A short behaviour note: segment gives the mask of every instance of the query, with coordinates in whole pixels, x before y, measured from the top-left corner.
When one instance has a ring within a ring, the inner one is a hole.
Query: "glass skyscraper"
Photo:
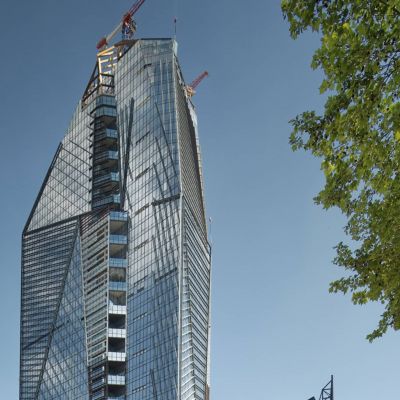
[[[176,42],[171,39],[124,40],[98,53],[95,67],[65,135],[56,152],[23,231],[22,242],[21,346],[20,357],[20,400],[86,399],[205,400],[209,398],[210,264],[211,251],[207,235],[201,162],[196,115],[179,67]]]

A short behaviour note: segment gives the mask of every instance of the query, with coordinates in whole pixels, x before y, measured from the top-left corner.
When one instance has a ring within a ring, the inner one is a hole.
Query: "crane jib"
[[[132,20],[132,16],[136,13],[146,0],[138,0],[137,2],[133,4],[133,5],[127,13],[125,13],[121,21],[115,29],[108,35],[100,40],[97,45],[97,49],[100,49],[109,44],[109,43],[119,30],[121,30],[122,25],[126,22],[130,22]]]

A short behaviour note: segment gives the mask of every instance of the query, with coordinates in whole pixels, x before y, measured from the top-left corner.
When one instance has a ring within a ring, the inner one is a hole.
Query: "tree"
[[[330,292],[352,293],[352,303],[364,304],[370,301],[377,301],[384,304],[384,311],[376,329],[366,337],[371,341],[383,335],[389,328],[400,329],[400,13],[400,0],[282,0],[281,4],[284,16],[289,22],[291,35],[294,39],[308,29],[318,32],[321,38],[321,45],[314,53],[311,66],[315,69],[320,68],[325,73],[319,91],[327,95],[323,113],[319,115],[314,111],[307,111],[294,118],[291,122],[293,129],[289,140],[293,150],[304,149],[321,159],[321,168],[325,175],[325,185],[314,200],[325,208],[338,207],[347,218],[345,232],[351,240],[350,245],[340,242],[336,247],[337,252],[334,263],[346,269],[346,276],[330,284]]]

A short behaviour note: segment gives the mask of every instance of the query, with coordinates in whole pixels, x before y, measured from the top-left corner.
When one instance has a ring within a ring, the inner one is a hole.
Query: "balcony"
[[[125,376],[123,375],[108,375],[107,379],[107,383],[110,385],[125,385]]]
[[[96,98],[95,107],[104,106],[111,106],[115,107],[116,105],[116,101],[114,96],[112,96],[104,94],[105,95],[101,95]]]
[[[106,197],[101,199],[97,199],[93,201],[92,206],[93,208],[98,207],[100,207],[109,204],[120,204],[120,195],[118,194],[109,196]]]
[[[98,140],[98,141],[107,139],[110,140],[115,141],[115,139],[118,139],[118,135],[117,130],[106,128],[105,130],[97,133],[96,136],[96,140]]]
[[[108,310],[109,312],[109,314],[124,315],[126,315],[126,305],[117,305],[109,304]]]
[[[126,292],[127,288],[127,286],[126,282],[112,281],[110,281],[109,284],[109,290],[111,291]]]
[[[126,353],[124,352],[108,352],[107,354],[109,362],[110,361],[117,361],[124,362],[126,359]]]
[[[117,172],[112,172],[95,178],[93,184],[96,186],[107,185],[114,184],[119,182],[119,173]]]
[[[110,117],[115,118],[117,117],[117,113],[115,107],[116,106],[105,104],[101,104],[92,112],[96,118],[101,117]]]
[[[109,261],[109,267],[122,268],[127,268],[127,264],[128,264],[126,259],[120,258],[110,258]]]
[[[108,337],[113,338],[126,338],[126,329],[117,329],[109,328],[108,331]]]
[[[126,235],[115,235],[111,234],[109,237],[109,241],[110,245],[125,245],[128,243]]]
[[[101,164],[103,168],[107,166],[110,167],[110,165],[114,165],[118,160],[118,151],[111,150],[108,150],[104,151],[99,152],[101,153],[96,154],[94,158],[94,162],[98,165]]]
[[[112,211],[114,212],[110,212],[110,220],[113,221],[123,221],[127,222],[128,220],[128,215],[126,212],[116,211]]]

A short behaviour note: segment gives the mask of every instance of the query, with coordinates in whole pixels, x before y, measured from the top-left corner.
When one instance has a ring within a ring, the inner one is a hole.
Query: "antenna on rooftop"
[[[174,20],[174,38],[176,41],[177,33],[177,18],[175,15]]]

